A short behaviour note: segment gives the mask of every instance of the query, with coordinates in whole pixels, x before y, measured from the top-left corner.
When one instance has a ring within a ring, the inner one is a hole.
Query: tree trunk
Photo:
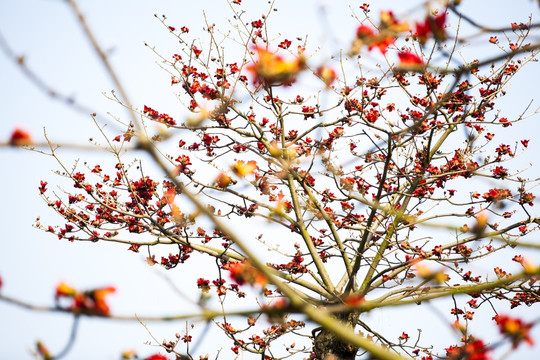
[[[331,332],[327,331],[326,329],[322,329],[313,339],[313,349],[317,359],[320,360],[354,360],[359,349],[358,347],[344,342],[341,339]],[[354,328],[359,315],[358,313],[347,313],[336,315],[336,318],[342,322],[344,327],[346,326]]]

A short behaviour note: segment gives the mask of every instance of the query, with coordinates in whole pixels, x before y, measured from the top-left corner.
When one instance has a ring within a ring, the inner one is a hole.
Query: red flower
[[[10,139],[9,144],[13,146],[24,146],[33,145],[34,143],[29,132],[24,130],[20,128],[16,128],[12,133]]]
[[[263,26],[263,21],[259,19],[260,20],[252,21],[251,25],[253,26],[251,27],[258,28],[262,28]]]
[[[511,192],[507,189],[502,189],[492,188],[494,189],[490,189],[487,193],[484,193],[482,197],[486,200],[489,201],[493,201],[500,200],[508,198],[512,196]]]
[[[454,346],[445,349],[449,360],[489,360],[490,358],[487,353],[490,349],[486,348],[486,347],[482,340],[475,340],[475,341],[467,343],[460,347]]]
[[[169,359],[165,356],[160,354],[154,354],[144,359],[147,360],[167,360]]]
[[[523,205],[524,204],[529,204],[530,206],[534,206],[533,201],[535,198],[535,196],[531,193],[527,193],[523,191],[520,194],[519,204]]]
[[[526,341],[531,347],[534,343],[530,336],[530,330],[534,324],[530,323],[525,324],[522,320],[514,318],[504,315],[497,315],[493,318],[499,327],[500,332],[504,335],[508,337],[512,340],[512,346],[514,349],[518,347],[522,341]]]
[[[143,111],[147,116],[153,120],[173,126],[176,125],[176,122],[172,117],[165,113],[161,114],[157,111],[146,105],[144,105]],[[126,134],[129,135],[129,139],[126,139],[126,135],[125,133],[124,138],[128,141],[129,141],[131,134]],[[118,141],[121,139],[117,136],[113,141]],[[196,49],[195,46],[194,49]]]
[[[349,306],[353,306],[352,307],[359,305],[364,302],[365,302],[365,297],[359,294],[353,294],[344,299],[344,303]]]
[[[183,335],[185,336],[181,336],[183,337],[181,338],[184,343],[188,343],[192,341],[192,336],[190,335]]]
[[[360,25],[357,29],[356,34],[356,38],[353,42],[350,52],[353,55],[357,54],[364,45],[368,46],[368,50],[370,51],[374,48],[378,48],[382,54],[386,53],[388,47],[394,43],[397,36],[402,32],[409,30],[409,25],[405,22],[399,22],[391,11],[381,11],[380,19],[380,23],[378,27],[378,32],[371,27],[364,25]]]
[[[415,35],[417,36],[420,43],[423,44],[432,36],[434,37],[436,41],[442,41],[446,39],[445,25],[446,21],[446,12],[444,12],[435,17],[429,15],[423,23],[416,23],[416,31]]]
[[[195,57],[199,57],[199,56],[202,52],[202,50],[198,49],[195,45],[194,47],[193,45],[192,50],[195,55]]]
[[[43,181],[40,181],[40,185],[39,189],[40,193],[41,194],[45,193],[47,189],[46,187],[48,183]]]
[[[127,249],[130,250],[128,251],[139,252],[140,245],[138,244],[131,244],[129,248]]]
[[[365,25],[361,25],[357,28],[357,32],[356,34],[357,38],[361,39],[369,37],[376,35],[375,34],[374,30],[370,27]]]
[[[232,262],[228,263],[223,266],[224,269],[229,270],[231,279],[241,285],[247,282],[251,285],[259,284],[264,287],[267,283],[266,277],[259,271],[251,265],[244,261],[242,262]]]
[[[405,22],[399,22],[391,11],[381,11],[380,19],[380,23],[378,27],[378,31],[374,30],[371,26],[361,25],[357,28],[356,34],[356,38],[353,43],[350,52],[352,55],[357,54],[364,45],[368,46],[368,50],[370,51],[374,48],[378,48],[382,54],[386,53],[388,47],[394,43],[397,36],[401,33],[409,30],[409,25]]]
[[[282,41],[278,46],[280,48],[286,49],[290,47],[292,43],[290,40],[286,39]]]
[[[382,54],[386,54],[387,48],[395,42],[395,38],[390,36],[386,36],[384,37],[380,37],[375,41],[374,41],[368,45],[368,50],[373,50],[371,49],[375,47],[379,49]]]
[[[209,291],[210,281],[202,278],[199,278],[197,281],[197,285],[202,291],[207,293]]]
[[[414,66],[423,65],[424,63],[422,59],[417,55],[409,51],[405,51],[403,52],[399,52],[398,55],[400,61],[400,65],[403,66]]]
[[[492,172],[493,172],[493,177],[497,179],[503,179],[508,176],[508,170],[502,166],[498,166],[494,168]]]
[[[512,126],[512,123],[506,118],[501,118],[499,121],[499,122],[504,125],[502,126],[505,127]]]

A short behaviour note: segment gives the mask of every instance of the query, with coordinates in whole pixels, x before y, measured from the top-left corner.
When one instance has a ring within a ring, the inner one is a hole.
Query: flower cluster
[[[113,287],[107,287],[83,291],[79,291],[64,282],[60,282],[56,287],[55,298],[59,305],[62,300],[68,300],[68,309],[74,312],[103,316],[110,316],[110,309],[105,299],[110,294],[117,290]]]

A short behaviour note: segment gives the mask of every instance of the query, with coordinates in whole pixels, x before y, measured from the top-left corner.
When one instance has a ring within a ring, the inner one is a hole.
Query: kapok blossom
[[[332,68],[328,66],[320,66],[317,70],[317,74],[319,77],[325,84],[328,87],[336,80],[337,76],[336,71]]]
[[[26,146],[33,145],[34,143],[31,136],[29,132],[20,128],[16,128],[12,133],[9,142],[10,145],[15,146]]]
[[[489,360],[492,358],[487,354],[490,350],[484,343],[482,340],[478,340],[471,341],[459,347],[457,346],[451,346],[445,349],[447,353],[447,358],[450,360]]]
[[[398,53],[398,57],[400,61],[400,65],[403,66],[414,66],[423,65],[424,63],[423,61],[419,56],[415,54],[410,51],[403,51]]]
[[[256,162],[253,160],[247,162],[247,163],[241,160],[235,163],[231,168],[234,173],[238,176],[241,177],[254,173],[257,169],[258,168]]]
[[[357,29],[356,38],[353,42],[350,52],[351,56],[357,54],[363,45],[367,46],[370,52],[373,48],[378,48],[382,54],[386,53],[388,47],[394,43],[399,34],[409,30],[409,26],[407,22],[399,22],[391,11],[381,11],[380,19],[380,23],[377,30],[362,24]]]
[[[84,292],[78,291],[64,282],[62,282],[56,287],[55,298],[57,301],[61,298],[66,298],[71,300],[70,310],[97,314],[105,316],[109,316],[110,309],[104,298],[117,290],[113,287],[108,287],[85,291]]]
[[[306,65],[304,55],[299,55],[295,60],[284,60],[281,56],[271,52],[264,48],[258,46],[255,48],[258,58],[251,64],[246,67],[252,73],[255,83],[267,86],[275,86],[291,84],[295,81],[299,73],[304,69]]]
[[[517,348],[523,341],[527,342],[531,347],[534,343],[530,335],[530,331],[534,323],[525,323],[520,319],[512,318],[506,315],[496,315],[493,319],[497,324],[501,333],[511,339],[513,349]]]
[[[224,269],[229,270],[231,278],[240,285],[247,283],[251,285],[257,284],[264,287],[267,283],[267,280],[264,274],[262,273],[246,261],[240,262],[232,262],[226,263],[223,267]]]
[[[415,35],[417,36],[418,40],[421,44],[425,44],[429,38],[433,37],[438,42],[445,40],[447,36],[445,29],[446,18],[447,14],[446,12],[442,12],[442,13],[436,16],[428,15],[422,23],[416,23],[416,31]]]

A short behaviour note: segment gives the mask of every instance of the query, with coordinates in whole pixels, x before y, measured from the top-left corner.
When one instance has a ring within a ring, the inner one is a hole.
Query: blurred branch
[[[66,143],[56,144],[52,143],[52,146],[56,149],[62,148],[75,150],[94,151],[103,151],[103,149],[97,146],[80,144],[81,143]],[[0,148],[5,148],[9,147],[16,148],[20,148],[28,150],[37,151],[43,153],[40,149],[43,148],[50,148],[50,144],[47,142],[38,142],[31,145],[17,146],[12,144],[8,142],[0,142]],[[128,150],[137,150],[136,146],[131,148],[125,149]]]
[[[99,44],[93,33],[86,22],[85,18],[80,10],[75,0],[66,0],[75,14],[87,38],[90,42],[94,50],[98,56],[106,70],[108,75],[111,79],[116,87],[125,106],[131,110],[132,104],[129,100],[127,93],[120,80],[109,61],[107,56]],[[128,111],[132,121],[139,133],[138,140],[142,145],[149,142],[143,131],[134,111]]]
[[[280,315],[290,311],[291,309],[287,307],[278,308],[274,307],[255,308],[246,310],[225,312],[218,310],[204,309],[200,312],[177,315],[151,316],[139,316],[135,314],[134,316],[126,315],[106,315],[99,313],[75,310],[52,306],[35,305],[6,295],[0,294],[0,301],[25,309],[38,312],[63,313],[72,315],[106,319],[106,320],[125,321],[137,321],[158,322],[181,321],[191,319],[209,320],[223,316],[247,316],[255,314],[259,314]]]
[[[514,30],[513,27],[504,27],[494,28],[480,24],[480,23],[468,16],[458,10],[455,5],[449,3],[448,7],[452,12],[473,26],[479,29],[483,32],[501,33],[506,31],[510,31]],[[540,27],[540,24],[531,24],[526,26],[530,29]]]
[[[475,69],[503,60],[512,58],[516,55],[529,52],[532,53],[532,56],[536,56],[540,48],[540,44],[533,44],[535,45],[524,46],[512,51],[477,62],[470,63],[455,69],[440,69],[436,68],[434,69],[437,73],[445,75],[452,74],[461,75]]]
[[[357,309],[362,312],[366,312],[377,308],[401,306],[421,303],[422,301],[426,301],[462,294],[476,294],[486,290],[496,289],[507,286],[517,281],[529,279],[540,274],[540,266],[535,269],[524,271],[514,275],[506,276],[494,281],[488,281],[480,284],[472,285],[458,285],[451,287],[446,286],[438,288],[435,286],[429,289],[429,292],[426,293],[426,288],[420,288],[413,294],[407,292],[406,296],[421,294],[416,297],[401,301],[402,295],[396,295],[397,299],[390,298],[388,301],[386,295],[380,298],[363,302],[351,308]],[[350,309],[352,306],[340,305],[337,305],[326,308],[331,312],[338,313]],[[411,289],[402,289],[404,291]]]
[[[53,359],[56,360],[60,359],[64,357],[68,354],[72,347],[76,339],[79,322],[80,317],[76,314],[74,317],[72,326],[69,339],[68,338],[68,342],[62,351],[60,351],[58,355],[54,356]]]
[[[39,90],[51,98],[85,115],[89,115],[95,113],[95,110],[90,108],[90,107],[77,101],[74,97],[66,95],[56,90],[34,71],[28,65],[24,55],[17,55],[8,43],[0,30],[0,49],[20,70],[25,77]],[[100,115],[100,120],[102,123],[105,119]],[[0,147],[4,147],[4,143],[0,143]],[[75,147],[71,145],[68,147]]]

